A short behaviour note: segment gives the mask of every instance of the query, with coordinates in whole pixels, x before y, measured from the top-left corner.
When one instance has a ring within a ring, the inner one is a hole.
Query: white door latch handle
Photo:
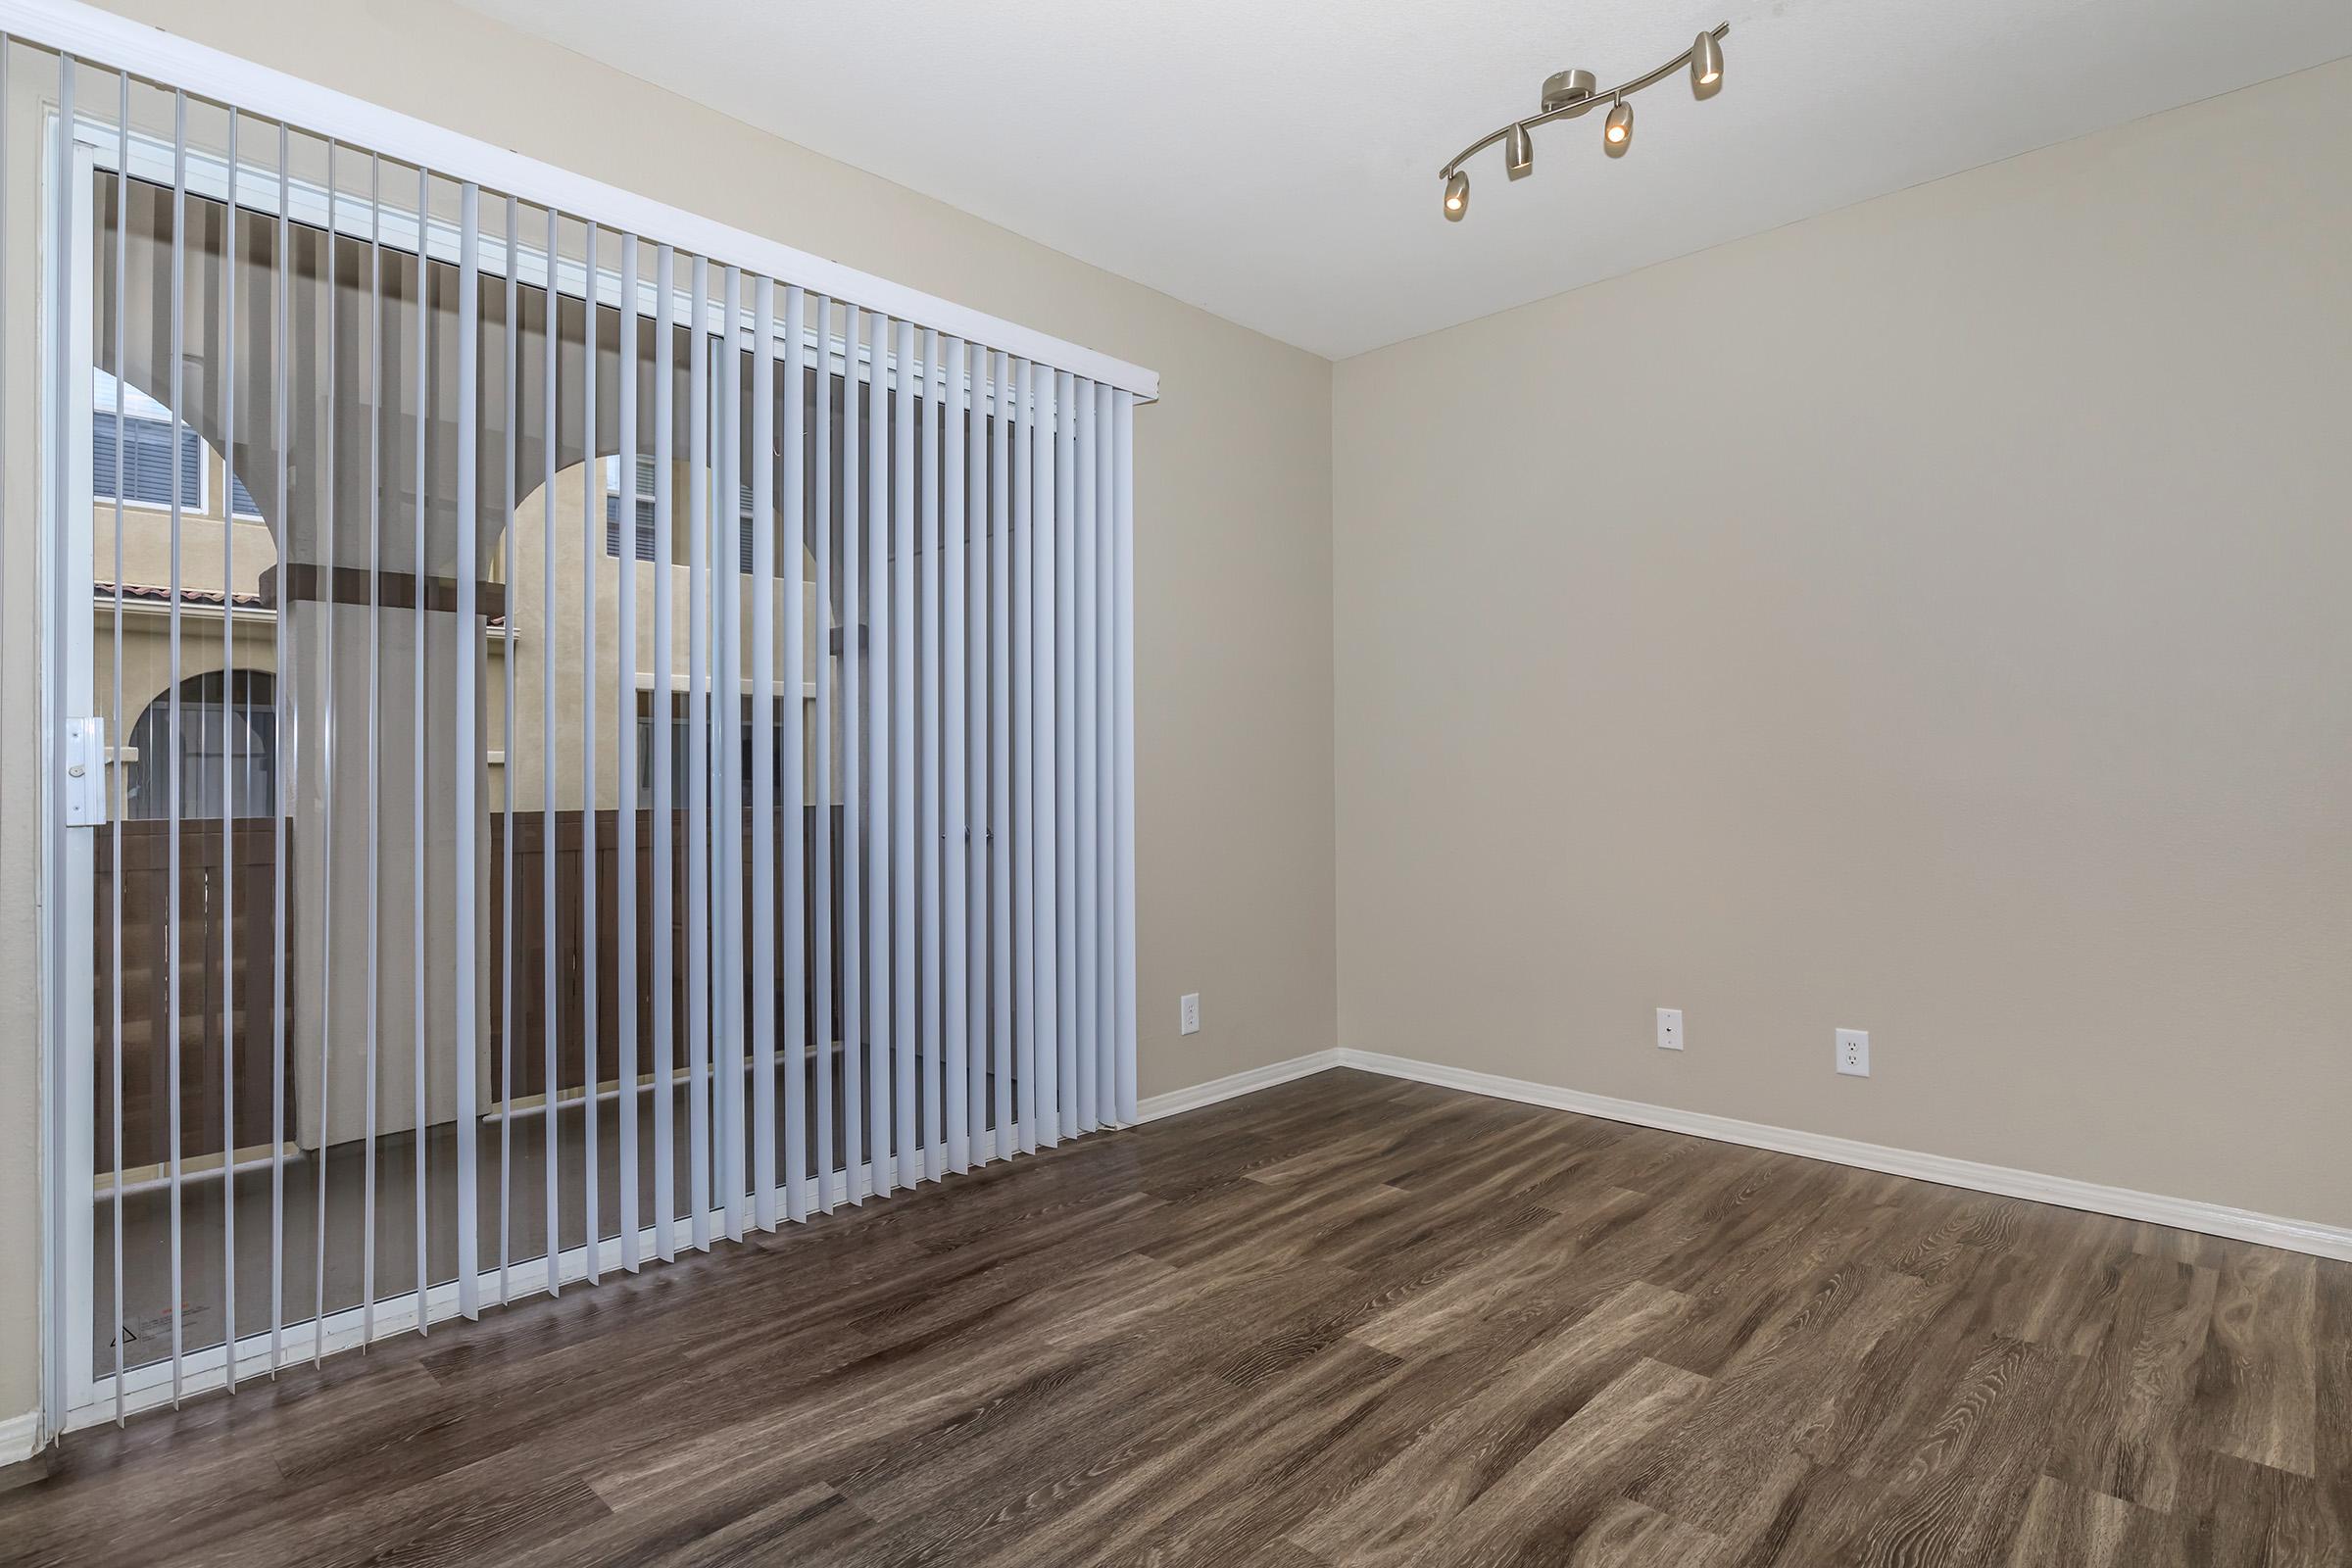
[[[91,717],[67,720],[64,734],[64,774],[63,805],[67,826],[97,826],[108,821],[108,804],[105,783],[105,727],[103,718]]]

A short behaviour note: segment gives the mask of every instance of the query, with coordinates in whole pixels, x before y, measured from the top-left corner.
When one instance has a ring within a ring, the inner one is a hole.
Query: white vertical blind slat
[[[619,521],[616,550],[614,726],[616,760],[615,816],[617,1012],[616,1017],[619,1242],[621,1265],[631,1273],[641,1268],[639,1198],[638,991],[637,762],[636,677],[639,664],[636,603],[642,570],[637,549],[639,375],[639,240],[631,233],[621,239],[620,349],[617,422],[619,446]]]
[[[815,1204],[830,1213],[836,1202],[832,1180],[834,1138],[833,1047],[835,1042],[832,827],[836,662],[830,651],[841,632],[840,602],[833,585],[832,466],[832,395],[828,354],[817,355],[813,424],[813,507],[809,521],[816,591],[813,743],[814,821],[811,838],[810,980],[813,990],[814,1179],[818,1183]],[[811,314],[821,342],[829,335],[833,302],[819,294]]]
[[[381,784],[383,771],[381,625],[383,362],[384,351],[381,230],[382,195],[380,155],[369,159],[369,228],[368,352],[369,361],[368,524],[369,578],[368,612],[368,710],[365,739],[368,755],[366,800],[367,841],[365,1000],[363,1029],[362,1344],[375,1339],[378,1181],[379,1059],[381,942],[378,928],[383,849]]]
[[[416,400],[414,486],[415,506],[411,779],[412,797],[412,921],[414,1140],[412,1158],[414,1185],[415,1289],[422,1293],[429,1285],[428,1131],[426,909],[426,651],[429,627],[426,586],[431,569],[427,552],[428,498],[427,469],[428,434],[433,414],[429,344],[431,285],[429,262],[419,256],[416,266],[415,366],[410,384]],[[417,170],[416,210],[421,215],[429,212],[429,171]],[[416,1322],[419,1337],[427,1333],[428,1315],[419,1311]],[[339,437],[339,426],[329,424],[329,444]]]
[[[797,1222],[808,1216],[808,983],[805,854],[806,655],[805,446],[806,401],[803,359],[806,302],[802,289],[786,289],[781,432],[763,428],[754,447],[754,462],[761,473],[773,472],[780,455],[783,510],[779,541],[783,568],[777,573],[784,610],[784,702],[777,717],[783,727],[780,772],[782,858],[777,896],[781,900],[785,1039],[784,1172],[786,1217]],[[773,371],[763,367],[757,380],[760,408],[770,407]],[[767,576],[760,578],[760,603],[767,604],[771,591]],[[763,356],[773,339],[760,332]],[[760,876],[765,877],[768,861],[762,857]],[[760,762],[762,778],[771,771]],[[763,1224],[774,1225],[772,1210]]]
[[[236,1033],[235,890],[234,775],[240,748],[227,744],[230,705],[238,700],[233,684],[224,680],[221,697],[220,794],[222,947],[220,1019],[222,1034],[221,1063],[222,1277],[224,1378],[230,1392],[236,1388],[236,1130],[235,1098]],[[222,270],[223,400],[222,451],[235,452],[237,223],[225,226],[225,264]],[[222,582],[235,583],[235,507],[230,497],[222,496]],[[225,673],[236,668],[234,641],[237,616],[234,593],[222,593],[221,666]],[[238,111],[232,105],[227,111],[226,165],[233,172],[238,167]]]
[[[655,515],[653,688],[650,705],[653,899],[652,958],[653,969],[654,1091],[650,1111],[655,1137],[653,1183],[657,1254],[665,1261],[675,1258],[675,1069],[676,957],[674,893],[673,710],[676,645],[674,618],[674,328],[673,314],[675,252],[662,244],[657,258],[654,457]],[[624,475],[624,496],[634,487],[634,477]]]
[[[517,684],[514,645],[515,581],[510,568],[507,584],[505,642],[502,652],[503,680],[501,809],[505,819],[502,852],[500,1082],[502,1101],[500,1126],[499,1303],[507,1304],[512,1293],[512,1164],[514,1118],[514,992],[517,956],[515,948],[515,830],[519,800],[514,781]],[[503,532],[512,540],[518,503],[519,371],[519,204],[511,194],[505,204],[506,268],[504,373]]]
[[[892,830],[891,941],[894,1141],[899,1185],[912,1187],[921,1179],[915,1058],[921,1042],[917,1017],[916,725],[914,556],[915,552],[915,332],[911,322],[896,321],[891,441],[892,490],[889,600],[891,607]]]
[[[598,939],[598,826],[596,723],[598,640],[597,629],[598,568],[603,556],[598,420],[599,333],[597,290],[584,292],[582,317],[581,466],[580,692],[577,710],[580,740],[581,811],[580,891],[582,1102],[582,1202],[586,1275],[592,1284],[600,1280],[600,1197],[602,1164],[599,1146],[601,971]],[[585,226],[584,265],[587,277],[597,276],[599,228],[592,220]],[[460,752],[470,760],[472,746],[468,735]],[[470,831],[470,823],[461,820],[460,835]],[[559,1244],[550,1237],[550,1255]]]
[[[724,272],[722,327],[712,344],[714,384],[718,395],[715,467],[710,492],[712,510],[710,588],[713,618],[715,667],[712,682],[713,826],[713,892],[717,905],[713,971],[714,1065],[719,1071],[721,1206],[728,1240],[740,1241],[744,1235],[749,1188],[747,1093],[752,1042],[747,1037],[747,948],[744,909],[746,825],[742,642],[741,504],[741,412],[743,368],[737,334],[742,308],[740,271],[731,266]]]
[[[895,779],[891,765],[889,663],[891,645],[889,505],[890,491],[889,319],[877,314],[870,320],[866,476],[866,602],[867,790],[870,806],[866,859],[867,1064],[871,1192],[885,1197],[897,1186],[893,1137],[892,917],[895,895],[891,874]]]
[[[284,1360],[286,1069],[288,1061],[287,962],[281,957],[273,969],[270,1329],[268,1366],[273,1378]],[[291,285],[291,226],[289,219],[289,132],[282,123],[277,135],[278,199],[272,289],[273,321],[271,369],[276,516],[286,518],[289,490],[288,349]],[[282,767],[273,803],[273,929],[287,930],[289,839],[294,768]],[[275,681],[275,726],[283,757],[296,756],[296,715],[290,677]],[[118,180],[118,297],[122,297],[127,237],[127,181]],[[282,673],[292,669],[287,613],[279,613],[273,628],[274,668]],[[122,164],[127,165],[129,96],[126,76],[121,94]],[[117,365],[125,364],[124,312],[117,312]],[[117,1292],[122,1288],[120,1182],[117,1187]],[[118,1366],[117,1414],[122,1416],[121,1370]],[[122,514],[117,501],[118,540]],[[117,1348],[122,1346],[118,1324]]]
[[[944,1173],[943,1072],[943,828],[940,765],[940,519],[939,334],[923,333],[921,368],[913,392],[920,477],[918,531],[913,554],[917,562],[916,646],[915,792],[920,803],[916,832],[919,889],[915,912],[920,952],[916,1059],[920,1099],[919,1176],[935,1181]]]
[[[539,762],[542,790],[542,1020],[541,1149],[544,1202],[544,1246],[550,1258],[560,1250],[559,1055],[559,961],[561,950],[558,892],[556,673],[556,498],[559,456],[559,299],[551,289],[544,297],[541,432],[543,462],[540,550],[542,572],[539,636],[542,731]],[[558,214],[551,208],[545,212],[545,256],[559,255]],[[560,1270],[550,1267],[545,1281],[549,1295],[561,1294]]]
[[[476,1068],[478,1044],[475,994],[478,956],[475,785],[480,754],[476,728],[476,684],[481,644],[477,615],[478,481],[479,188],[469,181],[462,186],[457,440],[457,602],[453,627],[455,642],[453,787],[457,1161],[456,1201],[457,1279],[462,1315],[471,1319],[479,1316]],[[421,1103],[418,1118],[420,1143],[425,1120]],[[419,1278],[420,1292],[431,1282]]]
[[[1011,572],[1011,359],[999,351],[991,356],[994,413],[988,427],[988,695],[987,704],[989,833],[988,849],[990,1003],[989,1027],[995,1155],[1008,1158],[1018,1141],[1014,1096],[1013,964],[1016,924],[1013,912],[1011,859],[1013,778],[1010,576]]]
[[[1074,584],[1073,654],[1076,749],[1073,795],[1064,808],[1074,819],[1076,910],[1075,984],[1076,1114],[1079,1130],[1092,1132],[1101,1126],[1096,1018],[1099,975],[1096,919],[1099,897],[1095,779],[1098,762],[1094,650],[1098,632],[1094,550],[1096,440],[1092,384],[1080,379],[1073,390],[1075,474],[1073,551],[1069,573]]]
[[[1014,974],[1014,1026],[1016,1031],[1017,1147],[1024,1153],[1037,1149],[1042,1102],[1038,1091],[1037,891],[1034,855],[1036,734],[1034,596],[1035,582],[1033,372],[1027,362],[1014,362],[1012,385],[1013,402],[1010,565],[1012,606],[1010,694],[1012,824],[1006,854],[1012,862],[1013,929],[1007,943]]]
[[[865,1137],[864,1001],[863,856],[865,785],[862,763],[862,710],[865,629],[861,596],[861,402],[857,372],[857,348],[861,336],[861,313],[853,305],[846,310],[841,483],[841,706],[844,824],[842,844],[843,1106],[842,1129],[847,1200],[858,1202],[864,1197]]]
[[[331,1103],[330,1030],[325,1024],[333,1013],[333,924],[322,921],[318,1016],[321,1021],[314,1254],[315,1322],[325,1317],[329,1107]],[[320,660],[320,768],[318,788],[321,841],[331,846],[335,841],[337,705],[335,698],[336,640],[332,633],[333,600],[324,596],[319,613],[324,647]],[[338,564],[335,529],[335,442],[324,442],[320,522],[321,569],[330,574]],[[324,355],[326,429],[339,429],[339,383],[336,372],[338,331],[333,330],[334,309],[331,294],[326,311],[329,329]],[[335,857],[322,855],[319,877],[322,905],[334,908]],[[175,203],[184,191],[184,99],[179,133],[175,139]],[[337,145],[330,140],[326,149],[326,191],[331,205],[337,189]],[[314,1330],[312,1345],[314,1365],[324,1353]],[[175,311],[174,376],[180,363]],[[174,1397],[176,1401],[178,1364],[175,1352]],[[174,244],[181,225],[175,213]],[[179,1300],[175,1269],[173,1301]],[[178,572],[174,565],[174,607]],[[172,677],[177,692],[176,657]],[[176,1007],[172,1024],[176,1041]]]
[[[180,764],[176,755],[168,761],[168,918],[170,923],[168,999],[170,1132],[171,1331],[172,1402],[176,1407],[184,1391],[184,1328],[179,1304],[184,1300],[181,1132],[180,1002],[181,980]],[[175,430],[184,411],[184,284],[186,206],[186,99],[184,93],[174,93],[174,119],[171,301],[172,363],[169,374],[171,413]],[[170,732],[175,749],[180,735],[181,617],[183,498],[180,464],[172,463],[169,529],[171,608],[169,631]],[[72,60],[60,58],[60,118],[71,115],[74,73]],[[62,190],[72,172],[64,138],[60,136],[58,185]],[[323,1265],[321,1261],[318,1297],[323,1307]],[[65,211],[61,209],[58,232],[66,232]],[[323,1214],[323,1175],[320,1190]]]
[[[695,1250],[709,1250],[712,1161],[710,1054],[710,705],[709,606],[710,566],[708,261],[699,257],[694,262],[689,320],[688,563],[689,649],[687,746],[687,871],[688,889],[689,1230]],[[657,726],[668,721],[658,713]]]
[[[1115,747],[1116,867],[1119,1120],[1131,1124],[1137,1117],[1137,1001],[1135,792],[1134,599],[1134,525],[1133,393],[1120,388],[1114,404],[1114,512]]]
[[[114,1418],[119,1428],[127,1416],[123,1387],[126,1356],[123,1222],[123,987],[121,963],[110,974],[112,1205],[112,1347],[115,1378]],[[272,1031],[270,1330],[268,1367],[274,1375],[281,1352],[283,1183],[284,1014],[283,963],[273,963]],[[113,509],[112,680],[109,731],[120,743],[125,739],[123,678],[123,485],[116,484]],[[110,941],[114,952],[122,952],[123,838],[121,811],[110,810]],[[116,236],[112,262],[116,298],[123,297],[127,276],[128,180],[114,180]],[[284,813],[272,804],[274,930],[283,930],[284,887]],[[118,168],[128,167],[129,77],[118,76]],[[119,368],[126,364],[127,312],[115,312],[112,361]],[[0,121],[6,118],[10,64],[6,47],[0,44]],[[273,634],[276,668],[285,669],[284,616],[277,616]],[[283,331],[272,331],[273,387],[283,368]],[[118,397],[113,416],[116,450],[122,450],[124,399]],[[275,689],[277,734],[285,734],[283,683]],[[0,168],[6,168],[6,129],[0,129]],[[6,251],[6,220],[0,217],[0,254]],[[5,298],[5,264],[0,262],[0,298]],[[0,362],[5,362],[5,328],[0,326]]]
[[[1055,911],[1054,959],[1056,973],[1057,1075],[1060,1131],[1064,1137],[1081,1132],[1079,1105],[1082,1087],[1077,1004],[1075,777],[1075,596],[1074,592],[1075,431],[1073,377],[1067,372],[1055,373],[1054,608],[1052,622],[1054,651],[1054,821]]]
[[[592,288],[581,302],[581,1237],[588,1239],[588,1285],[600,1280],[597,1240],[604,1229],[597,1218],[605,1164],[598,1151],[598,1090],[605,1078],[600,1061],[598,937],[598,818],[595,808],[595,665],[599,652],[595,620],[598,564],[605,556],[605,528],[598,504],[598,409],[595,405],[595,367],[598,363],[598,301]],[[598,225],[589,222],[585,267],[594,278]]]
[[[969,1064],[967,1054],[967,858],[969,827],[966,815],[964,665],[965,464],[963,394],[966,355],[961,341],[950,337],[934,358],[933,383],[940,396],[943,522],[937,536],[941,705],[938,729],[942,750],[938,775],[944,796],[943,828],[939,841],[943,881],[942,989],[941,998],[946,1169],[961,1173],[970,1167]]]
[[[776,1225],[774,1095],[776,1055],[775,929],[777,898],[774,781],[766,761],[774,749],[774,596],[771,590],[776,562],[772,454],[774,356],[772,284],[760,278],[754,287],[754,344],[752,462],[752,558],[753,628],[750,700],[752,869],[747,890],[751,905],[754,1166],[755,1223],[763,1231]]]
[[[1100,1120],[1107,1125],[1121,1124],[1129,1118],[1121,1108],[1117,1024],[1117,890],[1113,649],[1118,623],[1113,585],[1113,552],[1115,474],[1113,391],[1106,383],[1094,384],[1096,459],[1095,561],[1097,619],[1096,662],[1097,760],[1094,787],[1097,801],[1097,1006],[1094,1025],[1099,1062]]]
[[[962,634],[959,642],[963,674],[959,734],[963,748],[963,897],[959,902],[966,914],[965,970],[968,1158],[976,1161],[990,1158],[988,1139],[991,1118],[989,974],[988,778],[987,434],[986,349],[968,343],[960,362],[951,367],[951,387],[959,375],[968,388],[961,454],[965,480],[961,527],[956,533],[961,544]]]
[[[1057,590],[1057,466],[1055,373],[1041,367],[1034,377],[1033,477],[1033,686],[1034,765],[1032,778],[1034,832],[1030,858],[1034,866],[1036,912],[1033,964],[1036,974],[1039,1144],[1056,1147],[1062,1134],[1061,1094],[1064,1060],[1060,1007],[1058,837],[1055,796],[1058,775],[1057,627],[1054,620]]]

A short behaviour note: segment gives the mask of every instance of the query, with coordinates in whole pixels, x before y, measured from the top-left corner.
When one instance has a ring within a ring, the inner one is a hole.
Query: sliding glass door
[[[55,906],[52,976],[78,1007],[57,1035],[65,1362],[78,1418],[97,1419],[856,1203],[1133,1116],[1131,742],[1126,620],[1133,392],[731,261],[16,40],[4,63],[10,213],[36,191],[40,244],[0,243],[11,265],[38,265],[43,377],[39,460],[55,711],[52,873],[81,901]]]

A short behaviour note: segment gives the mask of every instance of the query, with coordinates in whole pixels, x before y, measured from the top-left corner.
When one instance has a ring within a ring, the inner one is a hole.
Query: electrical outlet
[[[1199,994],[1186,994],[1180,1000],[1180,1034],[1187,1035],[1197,1034],[1200,1028],[1200,999]]]
[[[1680,1051],[1684,1049],[1683,1016],[1679,1008],[1661,1008],[1656,1009],[1656,1042],[1658,1049]]]
[[[1836,1069],[1840,1074],[1866,1077],[1870,1076],[1870,1045],[1867,1031],[1840,1028],[1836,1031]]]

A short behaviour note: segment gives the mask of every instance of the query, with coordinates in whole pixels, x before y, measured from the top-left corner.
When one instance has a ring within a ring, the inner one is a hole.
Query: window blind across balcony
[[[64,243],[40,248],[42,317],[9,328],[46,346],[41,395],[73,418],[38,443],[58,569],[117,562],[51,600],[112,640],[67,639],[49,698],[123,736],[156,705],[228,704],[220,728],[254,738],[163,762],[161,817],[53,834],[55,872],[87,879],[88,915],[52,975],[98,1004],[59,1030],[60,1129],[84,1152],[59,1205],[68,1409],[89,1420],[832,1211],[1134,1119],[1133,421],[1150,373],[65,3],[0,0],[0,159]],[[134,451],[120,393],[96,407],[98,378],[151,400],[244,480],[267,538],[207,514],[167,460],[150,510],[92,493],[91,454]],[[126,617],[127,593],[169,612]]]

